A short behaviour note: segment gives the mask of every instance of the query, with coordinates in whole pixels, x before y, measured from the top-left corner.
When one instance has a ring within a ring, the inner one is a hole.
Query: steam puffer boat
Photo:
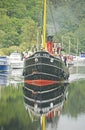
[[[69,74],[68,69],[65,65],[63,61],[59,56],[55,56],[52,52],[53,41],[52,41],[51,37],[48,38],[47,43],[45,46],[46,40],[46,27],[46,22],[44,19],[44,23],[43,44],[43,45],[45,49],[47,45],[47,47],[47,50],[43,51],[44,50],[37,51],[33,54],[27,58],[25,59],[24,68],[24,85],[23,89],[24,101],[26,109],[30,110],[35,113],[39,115],[43,114],[47,114],[48,112],[61,106],[65,99],[67,91],[68,85],[68,80]],[[46,0],[44,0],[44,16],[46,16]]]
[[[64,101],[66,92],[67,91],[68,83],[68,79],[69,75],[68,71],[63,62],[59,57],[55,57],[47,52],[43,51],[40,51],[35,53],[25,60],[24,77],[24,85],[23,89],[24,93],[24,98],[26,107],[27,107],[39,114],[46,113],[48,113],[49,110],[51,110],[51,108],[55,108],[60,105]]]

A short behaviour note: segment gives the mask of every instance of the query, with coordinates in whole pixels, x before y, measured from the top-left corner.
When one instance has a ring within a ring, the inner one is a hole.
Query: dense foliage
[[[7,54],[14,49],[18,49],[19,51],[23,51],[27,48],[31,48],[32,46],[36,45],[37,41],[40,45],[41,41],[40,39],[41,37],[41,32],[43,20],[42,14],[43,10],[43,0],[0,0],[0,48],[1,48],[0,52],[1,54],[1,49],[3,53]],[[79,51],[85,51],[85,45],[84,47],[85,41],[85,1],[83,0],[47,0],[47,26],[48,24],[47,33],[49,34],[51,29],[51,35],[54,35],[54,39],[56,42],[60,42],[63,43],[63,47],[67,49],[65,50],[68,50],[69,42],[70,40],[71,46],[71,51],[72,53],[76,53],[77,45],[79,46]],[[38,39],[39,41],[36,40]]]

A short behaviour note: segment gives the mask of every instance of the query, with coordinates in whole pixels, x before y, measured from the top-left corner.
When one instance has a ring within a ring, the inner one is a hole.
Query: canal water
[[[23,70],[18,69],[16,70],[12,70],[9,76],[2,77],[1,75],[0,80],[0,130],[41,130],[40,118],[33,115],[27,112],[24,106],[23,94],[22,90],[23,84],[23,78],[22,74]],[[68,92],[68,97],[66,101],[64,103],[62,110],[60,114],[52,118],[52,120],[48,121],[46,118],[46,130],[84,130],[85,128],[85,61],[82,66],[75,65],[70,67],[69,70],[70,72],[70,76],[69,80],[70,84]]]

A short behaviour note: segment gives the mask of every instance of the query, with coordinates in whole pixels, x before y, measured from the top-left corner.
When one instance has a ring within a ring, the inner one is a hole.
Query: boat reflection
[[[9,79],[8,75],[0,75],[0,86],[7,86],[9,83]]]
[[[60,84],[57,86],[54,87],[57,89],[54,89],[50,92],[48,94],[47,90],[44,95],[42,92],[42,96],[40,92],[36,93],[30,92],[28,93],[28,91],[24,90],[24,87],[23,89],[24,94],[26,94],[23,96],[27,98],[24,98],[25,106],[26,110],[31,111],[36,115],[40,116],[42,115],[41,110],[44,112],[44,115],[49,116],[51,114],[55,113],[55,112],[59,113],[61,110],[63,106],[65,100],[66,100],[68,93],[69,83],[63,83],[65,84]],[[29,94],[29,102],[28,104],[27,95]],[[45,104],[45,100],[47,101]],[[27,87],[26,89],[28,90]],[[42,107],[41,109],[39,108]],[[48,104],[48,108],[47,106]],[[47,99],[49,100],[46,100]]]
[[[23,82],[23,69],[12,69],[10,75],[10,83],[11,85],[15,85],[19,84]]]
[[[6,74],[1,74],[0,72],[0,86],[4,86],[2,85],[6,86],[10,85],[17,86],[17,85],[22,83],[23,81],[23,74],[22,76],[23,72],[23,69],[12,69]]]
[[[23,81],[23,77],[18,80],[20,76],[19,73],[20,75],[19,71],[21,72],[21,70],[13,70],[11,73],[12,75],[10,76],[11,78],[11,83],[12,85],[15,79],[16,86],[15,84],[16,87],[12,87],[13,85],[7,87],[4,87],[0,88],[1,89],[0,102],[0,130],[36,130],[40,130],[41,126],[40,125],[40,120],[36,119],[36,121],[30,120],[30,115],[26,110],[24,106],[23,99],[22,86],[20,85]],[[65,101],[63,106],[62,109],[56,110],[52,119],[51,118],[52,115],[50,113],[46,119],[46,130],[78,130],[82,129],[84,130],[85,126],[85,80],[78,80],[80,81],[71,82],[70,85],[68,92],[69,92],[67,100]],[[9,81],[9,75],[8,77],[7,77],[0,75],[0,85],[2,82],[2,86],[6,84],[3,83],[8,83]],[[31,115],[32,120],[34,116],[35,115]],[[19,89],[17,89],[17,85],[18,87],[19,85]],[[84,70],[85,72],[85,69]]]

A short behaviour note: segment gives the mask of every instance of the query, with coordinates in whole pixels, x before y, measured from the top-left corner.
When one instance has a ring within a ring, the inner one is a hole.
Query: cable
[[[55,32],[57,32],[55,21],[52,10],[52,7],[49,0],[49,8],[52,19]]]

